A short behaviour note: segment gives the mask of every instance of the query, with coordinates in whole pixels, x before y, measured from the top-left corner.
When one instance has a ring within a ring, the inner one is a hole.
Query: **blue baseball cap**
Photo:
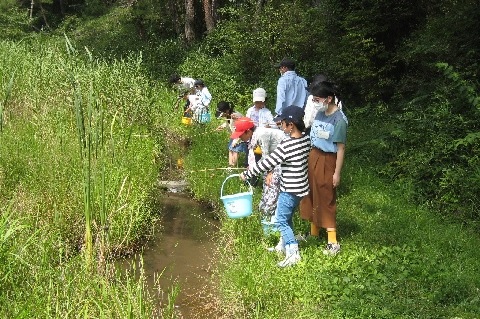
[[[304,115],[304,109],[300,107],[292,105],[287,107],[286,107],[282,110],[282,114],[278,115],[274,118],[274,122],[279,122],[283,120],[288,120],[294,123],[298,123],[302,121],[303,121]]]

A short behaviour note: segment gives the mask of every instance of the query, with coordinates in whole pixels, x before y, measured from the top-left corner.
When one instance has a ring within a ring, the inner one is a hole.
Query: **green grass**
[[[85,267],[84,259],[80,255],[67,258],[55,236],[47,235],[50,230],[43,227],[32,228],[34,223],[27,218],[17,219],[13,217],[14,211],[6,211],[0,210],[0,261],[3,265],[0,269],[0,288],[2,292],[0,296],[0,318],[62,318],[71,317],[78,318],[82,317],[101,318],[149,318],[160,315],[158,310],[151,301],[153,297],[149,295],[145,285],[145,278],[134,279],[135,275],[131,273],[123,278],[116,274],[111,264],[105,265],[101,272]]]
[[[107,63],[86,51],[80,52],[70,45],[68,39],[45,39],[40,36],[24,43],[0,42],[0,90],[2,129],[0,133],[0,270],[0,318],[56,318],[75,317],[110,318],[151,318],[169,312],[154,308],[155,298],[144,289],[144,279],[122,278],[112,269],[111,258],[132,253],[151,235],[156,217],[149,206],[160,168],[164,165],[159,154],[166,144],[162,132],[163,124],[174,116],[167,112],[173,94],[149,81],[143,74],[139,55]],[[82,255],[88,250],[87,264]],[[173,293],[170,303],[175,302]]]
[[[221,294],[226,310],[230,317],[263,318],[478,318],[480,311],[480,279],[478,269],[480,265],[479,236],[472,229],[441,217],[437,213],[413,204],[409,199],[412,193],[408,184],[393,184],[379,178],[376,172],[376,162],[363,156],[369,152],[364,149],[358,157],[358,145],[374,132],[359,124],[351,125],[349,133],[350,138],[338,201],[338,233],[342,246],[342,252],[333,257],[323,255],[322,250],[326,242],[326,234],[321,232],[321,241],[312,240],[300,244],[302,261],[294,267],[280,270],[276,265],[280,257],[266,251],[265,247],[276,244],[276,236],[264,237],[262,233],[257,209],[251,217],[239,220],[231,220],[226,218],[218,198],[221,184],[226,173],[216,173],[206,178],[200,174],[189,174],[197,197],[216,203],[222,222],[221,258],[216,276],[220,284]],[[226,159],[226,136],[220,141],[201,137],[195,138],[187,163],[187,170],[202,167],[220,167]],[[295,232],[309,231],[309,225],[297,217],[295,221]],[[259,199],[260,188],[255,193],[255,203]]]
[[[360,120],[369,114],[352,114],[345,168],[339,193],[338,231],[343,251],[335,257],[326,257],[321,252],[326,240],[301,243],[302,262],[292,268],[280,269],[276,266],[279,257],[264,250],[275,242],[275,236],[263,237],[257,212],[249,218],[234,220],[226,218],[220,199],[220,186],[229,172],[219,169],[226,167],[228,134],[214,131],[217,123],[187,127],[180,124],[181,114],[170,111],[175,98],[173,93],[143,76],[141,55],[132,54],[123,60],[106,61],[94,59],[94,54],[65,45],[66,40],[47,40],[39,36],[20,43],[0,42],[0,114],[0,293],[0,317],[47,318],[83,317],[106,318],[148,318],[171,315],[177,290],[173,289],[167,307],[162,310],[154,310],[154,296],[148,295],[143,279],[123,278],[112,270],[108,258],[132,252],[150,233],[155,218],[150,209],[150,195],[160,171],[168,166],[167,159],[172,156],[185,158],[186,175],[195,197],[209,203],[222,221],[220,254],[214,279],[218,282],[223,311],[232,318],[477,318],[480,312],[479,237],[471,228],[440,217],[437,213],[412,204],[410,185],[393,184],[379,178],[377,172],[381,169],[382,141],[378,134]],[[91,226],[93,264],[87,267],[81,253],[85,246],[85,226]],[[224,190],[230,194],[246,188],[232,181]],[[296,218],[295,223],[296,232],[308,229],[308,224]],[[188,152],[178,143],[185,140],[192,142]],[[259,199],[260,189],[256,189],[254,208]]]

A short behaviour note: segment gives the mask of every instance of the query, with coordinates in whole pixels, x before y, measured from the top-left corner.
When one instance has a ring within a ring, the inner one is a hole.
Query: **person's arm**
[[[252,107],[250,107],[249,109],[248,107],[245,117],[251,118],[252,111]]]
[[[284,106],[285,101],[286,89],[286,84],[283,78],[282,77],[278,80],[277,87],[276,107],[275,110],[276,114],[281,114],[282,110]]]
[[[241,118],[243,116],[239,113],[235,112],[236,113],[231,114],[231,119],[234,120]]]
[[[226,120],[223,124],[219,125],[216,129],[216,131],[220,131],[226,129],[228,125],[228,123]]]
[[[243,181],[250,178],[261,173],[273,170],[275,166],[279,165],[285,161],[285,151],[283,147],[283,144],[279,144],[277,148],[270,154],[266,157],[261,159],[260,161],[256,163],[246,171],[240,174],[240,177]]]
[[[341,171],[343,166],[344,160],[345,148],[345,144],[341,143],[337,143],[337,155],[336,162],[335,171],[333,175],[333,187],[335,188],[339,186],[340,185],[341,175]]]
[[[264,108],[262,114],[260,121],[262,122],[261,124],[265,127],[276,127],[276,125],[274,121],[273,120],[273,116],[270,110]]]
[[[314,105],[313,102],[311,94],[307,99],[307,101],[305,107],[304,123],[306,128],[310,128],[313,123],[317,110]]]

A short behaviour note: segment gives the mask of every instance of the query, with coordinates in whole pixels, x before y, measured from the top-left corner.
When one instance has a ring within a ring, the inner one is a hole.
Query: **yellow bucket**
[[[182,117],[181,122],[183,124],[187,125],[191,125],[192,123],[192,118],[190,117]]]
[[[179,158],[177,161],[177,168],[182,169],[184,166],[184,162],[183,158]]]

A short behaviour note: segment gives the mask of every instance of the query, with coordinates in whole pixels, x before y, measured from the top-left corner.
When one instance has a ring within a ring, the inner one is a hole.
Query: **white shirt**
[[[190,107],[193,112],[197,112],[201,110],[203,107],[202,103],[201,102],[200,96],[196,95],[190,95],[189,94],[188,99],[190,103]]]
[[[264,107],[260,109],[256,109],[254,105],[247,110],[246,117],[251,118],[254,123],[255,126],[260,127],[265,127],[269,126],[275,128],[276,126],[275,122],[273,120],[273,116],[270,110],[265,107]]]
[[[208,107],[211,101],[212,97],[207,87],[203,87],[202,90],[197,90],[197,93],[196,93],[200,98],[201,103],[206,107]]]
[[[193,89],[195,80],[193,78],[187,77],[181,77],[180,80],[181,84],[180,82],[178,85],[179,88],[188,90]]]

